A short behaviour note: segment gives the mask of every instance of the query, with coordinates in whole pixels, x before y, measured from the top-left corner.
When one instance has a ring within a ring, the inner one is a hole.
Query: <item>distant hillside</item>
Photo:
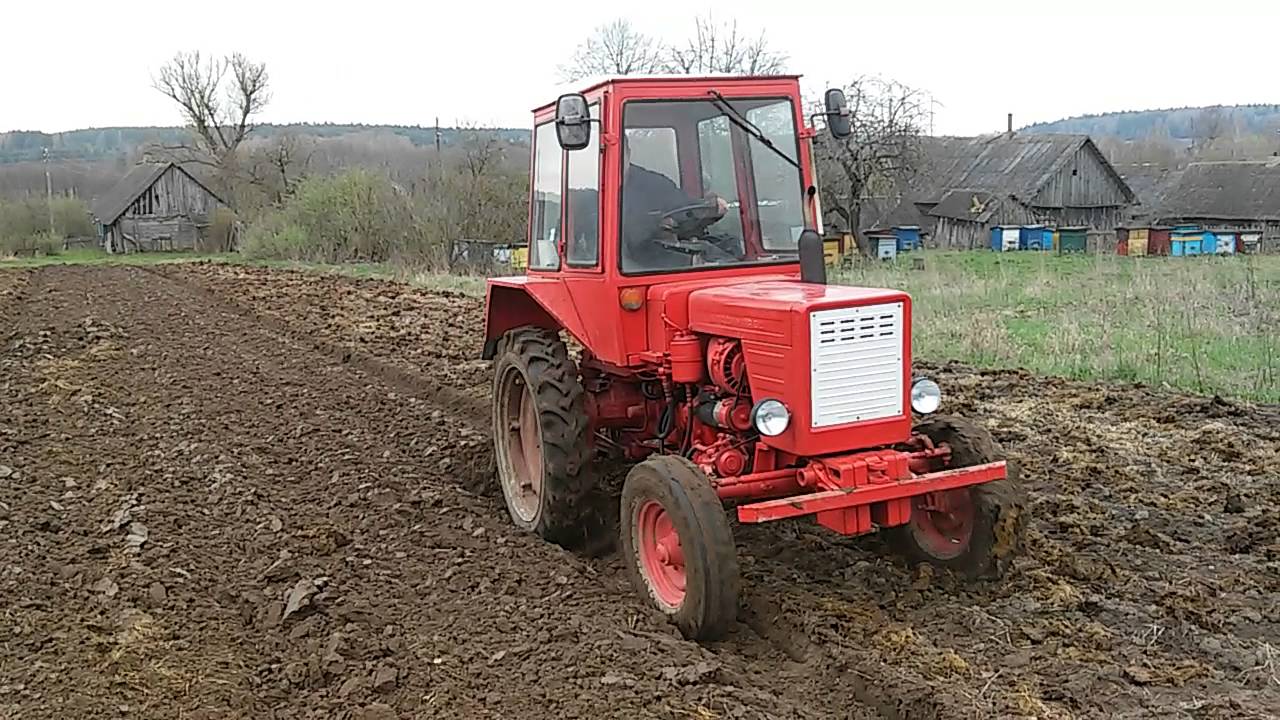
[[[46,133],[35,131],[20,131],[0,133],[0,164],[37,160],[41,158],[43,148],[48,147],[53,158],[61,160],[101,160],[127,156],[142,145],[156,143],[174,145],[188,138],[186,129],[176,127],[112,127],[75,130],[62,133]],[[390,133],[407,138],[416,146],[429,146],[435,143],[435,128],[414,126],[317,124],[263,125],[255,132],[255,136],[267,138],[285,134],[319,137],[332,137],[360,133]],[[504,139],[519,142],[528,142],[528,129],[496,129]],[[446,145],[456,141],[462,131],[456,128],[440,128],[441,142]]]
[[[1280,130],[1280,105],[1236,105],[1119,112],[1079,116],[1051,122],[1033,124],[1023,129],[1028,132],[1079,133],[1097,137],[1110,136],[1126,140],[1134,140],[1154,135],[1167,135],[1174,139],[1186,140],[1221,136],[1234,132],[1238,134],[1274,134]]]

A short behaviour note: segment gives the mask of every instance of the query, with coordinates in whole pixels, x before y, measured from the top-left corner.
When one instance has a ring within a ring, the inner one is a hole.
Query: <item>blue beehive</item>
[[[897,249],[901,252],[905,252],[920,249],[922,245],[920,233],[920,228],[917,226],[897,226],[892,229],[897,238]]]
[[[1042,250],[1046,249],[1044,240],[1045,236],[1045,227],[1042,225],[1029,225],[1020,227],[1019,238],[1019,249],[1024,250]],[[1052,246],[1051,234],[1048,246]]]
[[[1181,226],[1171,233],[1170,248],[1172,256],[1190,256],[1202,254],[1204,237],[1205,233],[1194,226]]]
[[[1217,250],[1218,237],[1215,233],[1208,231],[1203,231],[1202,236],[1201,253],[1205,255],[1213,255]]]
[[[1054,231],[1048,227],[1042,227],[1042,250],[1051,251],[1054,249],[1054,241],[1053,243]]]
[[[1215,253],[1227,255],[1234,254],[1236,250],[1237,234],[1235,231],[1220,231],[1215,233],[1216,241]]]
[[[991,229],[991,248],[995,251],[1014,251],[1019,249],[1020,245],[1020,228],[1016,226],[999,225],[995,226]]]

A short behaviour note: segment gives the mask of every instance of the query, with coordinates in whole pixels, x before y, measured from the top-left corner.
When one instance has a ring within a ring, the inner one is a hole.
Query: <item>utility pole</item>
[[[53,205],[51,177],[49,166],[50,159],[48,146],[42,149],[42,154],[46,179],[47,201],[49,220],[49,225],[51,237],[56,236],[56,232]]]
[[[441,149],[441,134],[438,115],[435,119],[434,137],[436,154],[438,159]]]

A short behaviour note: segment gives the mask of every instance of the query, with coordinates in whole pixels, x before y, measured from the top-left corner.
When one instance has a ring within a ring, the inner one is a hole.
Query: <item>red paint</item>
[[[717,268],[629,277],[620,274],[619,219],[621,113],[626,102],[648,99],[706,98],[712,88],[731,98],[790,98],[800,136],[807,137],[797,77],[620,79],[593,86],[583,94],[600,105],[600,264],[587,268],[531,269],[527,276],[490,279],[486,299],[486,358],[504,333],[524,325],[565,331],[584,347],[578,362],[596,448],[635,461],[655,453],[680,454],[699,466],[722,499],[769,500],[739,507],[739,518],[750,523],[812,513],[822,525],[849,535],[911,521],[915,497],[928,495],[934,504],[944,491],[1004,477],[1004,463],[949,470],[950,450],[912,434],[909,392],[911,375],[911,298],[899,290],[820,285],[800,282],[798,262],[770,266]],[[894,417],[821,428],[812,427],[810,316],[814,311],[899,302],[903,307],[902,413]],[[638,508],[637,539],[645,574],[659,601],[673,607],[683,600],[683,558],[669,518],[656,502]],[[754,219],[758,212],[747,138],[735,128],[731,142],[749,256],[764,253]],[[780,400],[792,412],[790,426],[777,437],[762,437],[752,428],[751,407],[765,398]],[[681,175],[699,174],[697,135],[687,127],[676,130],[688,151],[679,157]],[[811,148],[800,142],[800,192],[814,184]],[[804,216],[815,226],[817,202],[804,193]],[[536,124],[553,119],[554,104],[535,110]],[[687,187],[700,187],[700,178],[688,177]]]
[[[685,599],[687,575],[681,543],[676,529],[665,509],[657,501],[649,501],[638,508],[635,526],[637,551],[640,566],[645,580],[653,594],[661,604],[672,610],[678,609]]]
[[[726,392],[738,394],[747,388],[747,377],[745,360],[740,343],[732,338],[714,337],[708,342],[707,353],[707,364],[711,380],[715,385]]]
[[[963,554],[969,548],[975,519],[975,511],[970,493],[966,490],[960,489],[915,496],[912,500],[913,508],[910,518],[910,530],[922,548],[934,558],[951,559]]]
[[[681,383],[699,383],[705,375],[705,365],[702,349],[702,342],[698,336],[687,331],[681,330],[672,337],[668,350],[671,369],[671,377],[674,382]]]
[[[963,468],[941,471],[896,482],[833,490],[740,506],[738,510],[739,521],[749,523],[763,522],[870,504],[910,497],[926,493],[959,488],[1006,478],[1005,462],[997,462]]]
[[[1149,229],[1147,255],[1168,256],[1171,251],[1171,228],[1165,227],[1153,227]]]

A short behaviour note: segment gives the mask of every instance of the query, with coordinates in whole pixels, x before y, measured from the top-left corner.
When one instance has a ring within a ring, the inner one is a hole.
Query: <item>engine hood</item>
[[[785,280],[769,280],[696,290],[689,295],[689,320],[691,329],[699,332],[738,338],[771,341],[790,341],[793,323],[785,321],[818,310],[911,301],[907,294],[896,290],[809,283]]]
[[[763,441],[780,450],[807,457],[902,442],[910,435],[910,296],[898,290],[814,284],[787,280],[768,280],[694,290],[688,297],[688,324],[694,332],[739,339],[742,343],[753,400],[772,398],[784,401],[794,418],[786,433]]]

